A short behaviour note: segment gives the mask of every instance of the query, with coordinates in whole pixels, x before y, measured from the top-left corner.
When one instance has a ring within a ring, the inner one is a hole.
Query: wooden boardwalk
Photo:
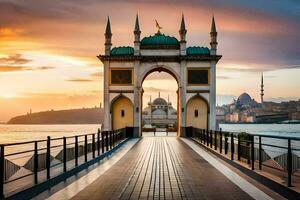
[[[220,172],[213,167],[193,150],[178,138],[174,137],[145,137],[138,142],[125,156],[95,181],[77,194],[73,199],[87,199],[91,200],[106,199],[244,199],[252,199],[249,195],[242,190],[228,179]]]

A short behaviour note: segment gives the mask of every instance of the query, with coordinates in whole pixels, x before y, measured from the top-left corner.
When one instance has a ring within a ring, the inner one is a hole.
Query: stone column
[[[216,61],[211,61],[211,67],[210,72],[211,76],[210,81],[210,91],[209,102],[210,106],[209,123],[209,129],[214,130],[216,129]]]
[[[141,135],[141,129],[138,127],[141,127],[141,116],[142,110],[141,92],[141,87],[139,84],[139,67],[140,63],[139,61],[135,61],[134,64],[134,100],[133,104],[134,114],[134,136],[136,137],[140,137]]]
[[[180,75],[179,86],[179,90],[180,110],[178,110],[180,121],[180,125],[179,136],[185,137],[183,136],[185,136],[186,116],[186,79],[186,61],[181,61],[180,66]]]
[[[104,89],[103,89],[104,107],[104,119],[103,130],[111,130],[111,120],[110,105],[109,88],[109,61],[104,61],[104,76],[103,85]]]

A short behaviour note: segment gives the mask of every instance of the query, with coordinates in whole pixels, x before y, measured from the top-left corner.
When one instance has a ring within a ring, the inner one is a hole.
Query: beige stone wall
[[[112,114],[112,130],[114,130],[126,127],[126,126],[131,127],[133,127],[133,106],[130,100],[125,97],[121,96],[115,101],[114,102],[111,108]],[[124,116],[121,115],[123,109],[124,113]]]
[[[207,127],[207,120],[208,110],[206,102],[201,98],[201,97],[197,96],[192,98],[188,101],[186,108],[186,125],[187,127],[192,126],[197,128],[206,129]],[[195,116],[195,110],[198,110],[198,116]]]

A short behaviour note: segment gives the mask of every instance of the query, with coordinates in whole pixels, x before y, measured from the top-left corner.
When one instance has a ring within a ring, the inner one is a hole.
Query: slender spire
[[[112,34],[111,29],[109,16],[108,15],[107,21],[105,33],[104,36],[105,34],[105,55],[110,55],[111,48],[112,44],[111,40],[112,38]]]
[[[212,17],[211,31],[210,33],[211,39],[210,46],[211,44],[210,54],[212,55],[216,55],[217,53],[217,44],[218,46],[217,40],[217,36],[218,34],[216,28],[214,14]]]
[[[263,96],[264,98],[264,85],[263,78],[263,74],[262,72],[261,79],[261,95],[260,93],[261,97],[261,102],[263,105],[264,100]]]
[[[181,24],[180,28],[180,32],[185,33],[186,33],[187,30],[186,29],[185,25],[184,14],[182,14]]]
[[[111,36],[112,35],[111,30],[111,28],[109,16],[108,15],[106,28],[105,35],[107,36]]]
[[[215,20],[213,15],[212,19],[211,32],[217,32],[216,29]]]
[[[160,91],[158,94],[158,98],[160,98]]]
[[[139,33],[140,31],[139,22],[138,13],[136,16],[135,27],[134,32]]]

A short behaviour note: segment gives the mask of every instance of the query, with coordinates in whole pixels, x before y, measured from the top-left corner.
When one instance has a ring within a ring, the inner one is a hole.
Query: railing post
[[[233,133],[231,133],[231,160],[234,160],[234,140]]]
[[[218,132],[214,131],[214,150],[217,150],[217,133]]]
[[[206,129],[206,145],[209,146],[209,130]]]
[[[95,158],[95,134],[92,134],[92,157]]]
[[[262,147],[261,140],[261,136],[259,136],[259,170],[262,170]]]
[[[115,147],[115,135],[116,131],[113,131],[112,134],[112,146]]]
[[[200,142],[203,143],[203,129],[200,129]]]
[[[287,162],[288,177],[287,186],[290,187],[292,186],[291,182],[292,184],[292,158],[291,143],[291,139],[288,139],[288,147]]]
[[[75,165],[77,168],[78,164],[78,136],[75,136]]]
[[[105,131],[102,131],[101,134],[101,141],[102,155],[104,152],[104,137]]]
[[[219,137],[220,141],[220,147],[219,148],[220,154],[222,154],[222,150],[223,146],[222,148],[223,144],[222,131],[221,129],[219,133],[220,135],[220,139]]]
[[[51,153],[50,155],[50,136],[48,136],[47,139],[47,143],[46,158],[46,163],[47,175],[47,179],[50,179],[50,161],[51,163],[50,157]]]
[[[67,154],[66,139],[66,137],[63,137],[63,171],[66,172],[67,170],[67,157],[66,159]]]
[[[109,140],[110,146],[109,144],[110,147],[110,151],[112,148],[112,132],[114,131],[110,131],[109,136]]]
[[[238,151],[237,149],[238,159],[240,162],[241,158],[240,160],[241,157],[241,145],[240,141],[241,143],[240,139],[240,135],[238,135]]]
[[[226,134],[224,134],[225,140],[225,144],[224,149],[225,147],[225,154],[227,154],[228,150],[228,138]]]
[[[4,147],[6,146],[2,145],[1,144],[0,151],[1,151],[0,154],[0,191],[1,199],[4,199],[4,185],[5,169],[5,160]]]
[[[85,135],[85,141],[84,150],[85,158],[85,162],[87,162],[87,159],[88,147],[87,135]]]
[[[106,133],[105,138],[106,147],[106,151],[109,151],[108,136],[108,131],[104,132]]]
[[[254,154],[254,136],[252,136],[251,147],[251,169],[254,170],[255,155]]]
[[[250,158],[251,154],[250,156],[251,150],[250,143],[248,139],[246,143],[247,147],[247,154],[248,152],[247,157],[247,164],[251,165],[250,164]]]
[[[212,135],[213,137],[212,130],[210,130],[210,131],[210,148],[212,148],[213,139]]]
[[[38,143],[36,140],[34,143],[34,164],[33,168],[34,166],[33,172],[34,170],[34,183],[37,184],[38,182]]]
[[[98,129],[97,138],[97,144],[98,156],[100,156],[100,129]]]

